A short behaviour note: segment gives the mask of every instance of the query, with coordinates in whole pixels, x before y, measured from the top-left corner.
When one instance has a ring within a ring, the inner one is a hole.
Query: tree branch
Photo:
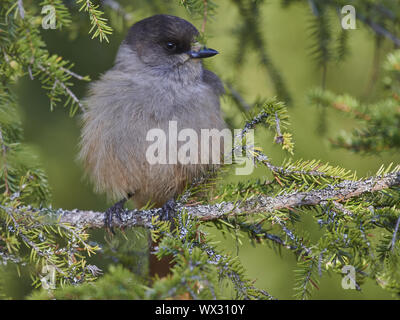
[[[333,200],[337,203],[343,202],[351,198],[357,197],[369,193],[373,193],[396,186],[400,186],[400,172],[394,172],[382,176],[372,177],[357,181],[352,181],[346,180],[338,184],[329,186],[320,190],[314,190],[307,192],[295,192],[274,197],[262,195],[234,203],[232,202],[224,202],[216,204],[192,206],[186,206],[180,203],[177,204],[177,210],[185,209],[191,215],[198,218],[203,221],[209,221],[218,219],[227,216],[260,213],[261,212],[267,213],[282,209],[287,209],[305,206],[314,206]],[[84,226],[90,228],[102,228],[104,225],[104,212],[73,210],[71,211],[60,209],[56,211],[56,218],[60,217],[60,222],[70,224],[76,226]],[[116,219],[113,222],[116,227],[139,227],[152,228],[152,218],[159,215],[162,209],[158,208],[157,209],[125,211],[121,216],[122,220]]]
[[[385,37],[393,42],[396,46],[400,46],[400,39],[398,38],[392,33],[386,29],[382,26],[374,22],[360,14],[357,14],[357,18],[369,26],[375,33],[384,37]]]

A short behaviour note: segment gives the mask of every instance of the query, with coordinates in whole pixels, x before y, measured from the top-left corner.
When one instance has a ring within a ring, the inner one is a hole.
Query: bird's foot
[[[175,218],[176,210],[176,203],[174,199],[170,199],[163,205],[160,216],[160,220],[165,221],[171,221],[172,223],[174,216]]]
[[[107,230],[111,231],[112,234],[115,234],[112,223],[113,222],[113,218],[114,214],[121,222],[122,220],[121,213],[124,212],[124,204],[126,203],[127,199],[123,199],[114,204],[113,206],[106,210],[104,217],[105,226]]]

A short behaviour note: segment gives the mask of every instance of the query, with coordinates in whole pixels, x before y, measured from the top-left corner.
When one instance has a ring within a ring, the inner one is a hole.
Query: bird
[[[128,31],[118,50],[114,65],[89,86],[88,94],[84,100],[85,110],[82,115],[82,125],[80,143],[79,159],[83,164],[84,170],[94,185],[96,192],[105,193],[109,199],[117,201],[105,214],[105,224],[112,227],[113,214],[119,215],[126,201],[130,199],[138,209],[151,203],[158,208],[170,207],[170,203],[194,180],[218,165],[213,163],[153,163],[148,161],[146,154],[151,143],[147,138],[148,132],[154,128],[168,132],[171,121],[175,122],[178,131],[187,128],[194,130],[200,139],[202,129],[212,129],[223,130],[226,126],[220,110],[220,98],[224,93],[223,83],[216,74],[204,67],[202,60],[216,55],[219,51],[206,47],[198,42],[199,32],[194,25],[182,18],[170,15],[158,14],[136,22]],[[200,146],[200,141],[189,141],[194,148]],[[167,132],[166,143],[173,144],[170,140]],[[210,148],[221,148],[213,144]],[[179,146],[185,142],[178,142]]]

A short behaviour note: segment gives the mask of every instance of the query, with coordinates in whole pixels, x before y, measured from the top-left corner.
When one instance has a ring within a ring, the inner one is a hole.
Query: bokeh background
[[[382,164],[399,163],[400,155],[393,152],[376,155],[363,155],[332,148],[328,139],[343,130],[350,130],[357,124],[341,114],[331,110],[327,110],[326,133],[322,134],[318,132],[319,112],[307,103],[307,94],[311,89],[321,85],[322,72],[310,55],[312,43],[309,27],[312,15],[308,6],[299,3],[284,9],[278,0],[270,0],[263,8],[261,20],[268,53],[281,74],[293,98],[293,102],[289,108],[295,144],[295,159],[318,159],[356,171],[360,177],[376,172]],[[79,136],[79,114],[71,118],[68,111],[60,106],[51,112],[48,100],[39,83],[27,77],[14,88],[18,95],[26,142],[35,148],[48,175],[53,194],[52,206],[56,208],[104,210],[109,206],[104,195],[94,195],[91,185],[84,179],[82,167],[76,160]],[[255,54],[250,53],[240,68],[233,67],[234,54],[238,47],[233,32],[239,17],[237,10],[227,0],[219,1],[216,15],[206,24],[207,45],[220,51],[207,65],[223,79],[234,81],[234,85],[249,103],[261,98],[270,98],[275,95],[272,83],[265,69],[258,64]],[[256,280],[255,285],[266,290],[275,297],[282,299],[293,299],[296,261],[294,254],[283,250],[280,254],[265,245],[252,246],[243,238],[243,245],[237,247],[235,240],[229,236],[225,238],[216,229],[210,229],[225,250],[238,254],[250,277]],[[348,93],[362,101],[370,102],[380,97],[381,91],[379,80],[371,87],[370,80],[373,72],[374,44],[374,35],[358,21],[356,30],[349,30],[351,52],[345,62],[339,64],[331,63],[328,68],[326,88],[336,93]],[[42,31],[50,52],[56,53],[75,63],[73,70],[82,75],[89,75],[93,81],[112,66],[118,46],[124,37],[127,27],[122,25],[109,37],[110,43],[93,40],[86,33],[70,35],[68,31],[48,30]],[[341,276],[333,275],[321,279],[319,290],[314,290],[313,299],[389,299],[393,297],[373,283],[367,281],[361,292],[341,289]],[[200,29],[202,19],[194,19],[175,1],[133,1],[126,1],[133,8],[132,21],[136,21],[156,13],[167,13],[177,15],[190,21]],[[31,291],[30,281],[23,272],[19,281],[16,271],[9,269],[8,288],[11,296],[22,298]],[[273,137],[262,130],[256,137],[256,143],[260,144],[277,165],[287,156],[277,147],[272,145]],[[241,116],[238,110],[229,99],[224,99],[221,106],[226,114]],[[252,176],[228,177],[225,182],[241,179],[264,178],[267,174],[266,170],[257,169]],[[88,83],[76,81],[74,91],[79,98],[84,97]],[[391,43],[384,43],[378,58],[381,62],[392,48]],[[97,258],[100,266],[106,268],[108,261]],[[94,236],[100,240],[105,235],[98,231]],[[339,29],[341,22],[337,19],[333,27]],[[380,71],[378,80],[384,75]]]

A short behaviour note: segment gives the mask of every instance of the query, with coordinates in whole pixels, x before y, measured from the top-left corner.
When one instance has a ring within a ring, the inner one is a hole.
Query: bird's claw
[[[114,204],[113,206],[106,210],[104,218],[105,227],[113,234],[115,235],[115,232],[112,224],[114,215],[122,222],[122,218],[121,214],[124,210],[124,205],[126,201],[126,199],[124,199]]]
[[[161,209],[160,220],[165,221],[170,221],[175,217],[176,209],[176,203],[174,199],[171,199],[166,202]]]

